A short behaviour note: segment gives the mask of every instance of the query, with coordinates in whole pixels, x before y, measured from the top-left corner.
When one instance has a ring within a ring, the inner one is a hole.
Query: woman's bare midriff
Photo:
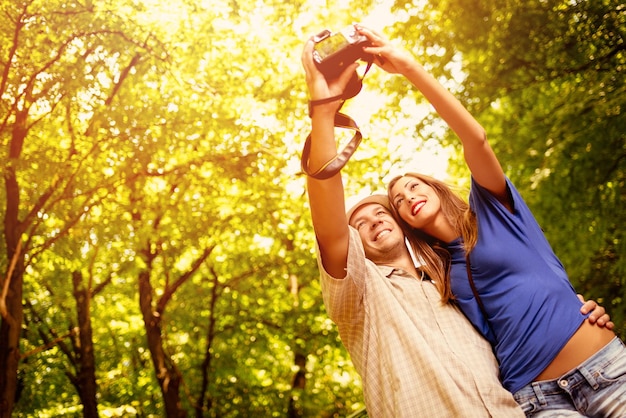
[[[615,336],[613,331],[592,324],[586,319],[581,326],[555,358],[537,377],[535,381],[555,379],[575,368],[593,355],[609,343]]]

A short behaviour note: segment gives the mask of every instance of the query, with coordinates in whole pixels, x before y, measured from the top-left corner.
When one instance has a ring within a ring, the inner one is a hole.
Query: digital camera
[[[350,26],[334,34],[327,30],[322,31],[313,38],[315,44],[313,52],[313,58],[318,68],[327,79],[333,79],[338,77],[348,65],[360,59],[366,61],[371,61],[372,57],[363,51],[363,46],[369,45],[368,39],[364,36],[358,34],[354,26]]]

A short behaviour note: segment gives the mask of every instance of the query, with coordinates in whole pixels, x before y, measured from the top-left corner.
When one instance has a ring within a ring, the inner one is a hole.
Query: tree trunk
[[[179,390],[181,382],[181,376],[173,361],[164,351],[161,326],[161,316],[153,307],[152,301],[153,297],[153,290],[150,280],[150,272],[148,268],[139,274],[139,289],[140,307],[144,321],[145,328],[150,352],[157,379],[162,392],[165,408],[165,413],[168,418],[181,418],[186,416],[186,412],[182,409]]]
[[[10,418],[16,401],[17,385],[17,374],[20,355],[19,344],[23,317],[22,296],[22,285],[23,281],[21,269],[15,271],[10,279],[9,290],[6,296],[6,313],[2,317],[0,327],[0,418]]]
[[[97,384],[95,374],[95,359],[93,343],[93,335],[91,322],[90,309],[91,294],[89,288],[84,285],[82,275],[78,270],[72,273],[72,279],[77,312],[79,332],[77,345],[75,343],[77,373],[75,379],[75,385],[83,405],[83,417],[88,418],[98,418],[97,401]]]
[[[209,382],[212,357],[211,352],[211,348],[215,336],[216,316],[216,305],[218,298],[218,290],[220,285],[217,277],[214,277],[210,301],[210,314],[206,338],[205,356],[201,366],[202,378],[202,382],[200,391],[195,408],[196,418],[203,418],[205,410],[207,412],[211,410],[213,401],[211,395],[208,391]]]
[[[306,384],[306,357],[304,354],[296,353],[294,361],[298,369],[293,378],[291,395],[289,400],[288,415],[287,413],[288,418],[300,418],[304,416],[302,405],[300,404],[301,400],[301,396],[304,392]]]
[[[9,264],[6,274],[1,278],[0,309],[1,318],[0,331],[0,418],[10,418],[16,401],[17,387],[17,376],[20,354],[19,344],[23,319],[23,312],[22,297],[23,291],[24,251],[21,247],[22,226],[19,220],[19,186],[16,174],[16,163],[20,156],[26,132],[25,127],[26,111],[17,113],[12,133],[11,144],[9,150],[9,163],[5,168],[6,211],[4,219],[4,236]]]

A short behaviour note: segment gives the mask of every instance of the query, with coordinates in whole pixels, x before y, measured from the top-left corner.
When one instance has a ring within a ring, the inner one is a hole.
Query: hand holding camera
[[[340,111],[345,101],[357,95],[362,88],[362,79],[367,73],[373,63],[387,72],[403,74],[415,84],[421,75],[412,56],[407,51],[396,47],[381,34],[361,26],[354,25],[334,34],[326,29],[307,41],[303,50],[302,59],[310,95],[309,106],[309,116],[313,118],[314,113],[322,112],[323,117],[316,117],[314,124],[328,123],[333,116],[334,127],[344,128],[354,130],[354,136],[343,149],[314,171],[309,165],[309,156],[311,151],[312,133],[306,138],[301,158],[302,173],[317,179],[327,179],[339,172],[357,148],[362,138],[361,132],[354,120]],[[368,65],[362,77],[357,74],[357,60],[367,61]]]
[[[363,51],[363,47],[371,45],[367,37],[358,33],[355,26],[350,26],[336,33],[325,30],[313,37],[315,44],[313,51],[313,58],[318,68],[324,75],[326,79],[331,80],[337,78],[345,69],[349,65],[358,60],[373,62],[373,56]]]
[[[354,134],[344,149],[314,170],[310,166],[309,158],[311,151],[312,133],[307,136],[303,148],[301,159],[302,172],[313,178],[320,179],[327,179],[335,175],[346,163],[361,141],[362,135],[355,121],[347,115],[340,112],[341,108],[346,100],[357,95],[362,88],[362,80],[356,72],[358,65],[354,62],[360,59],[369,60],[368,70],[373,62],[373,57],[363,51],[363,46],[369,44],[368,38],[358,33],[356,27],[349,27],[338,33],[334,34],[326,30],[311,38],[305,45],[303,52],[302,59],[311,100],[309,100],[309,115],[319,126],[332,121],[335,127],[353,130]],[[322,116],[314,117],[314,113]]]

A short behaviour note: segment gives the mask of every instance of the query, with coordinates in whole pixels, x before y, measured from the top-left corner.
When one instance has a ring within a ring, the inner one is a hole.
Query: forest
[[[305,40],[324,29],[334,31],[361,21],[404,47],[459,97],[485,128],[506,173],[524,196],[579,293],[605,306],[620,336],[626,337],[626,101],[626,5],[620,0],[267,0],[0,0],[0,154],[3,170],[0,204],[3,229],[0,253],[0,417],[343,417],[363,407],[361,383],[322,302],[304,175],[300,168],[301,147],[310,130],[307,91],[300,58]],[[421,171],[457,185],[466,194],[470,183],[457,140],[407,80],[373,67],[366,75],[362,92],[343,107],[364,133],[362,143],[343,171],[349,197],[385,190],[386,180],[403,171]]]

